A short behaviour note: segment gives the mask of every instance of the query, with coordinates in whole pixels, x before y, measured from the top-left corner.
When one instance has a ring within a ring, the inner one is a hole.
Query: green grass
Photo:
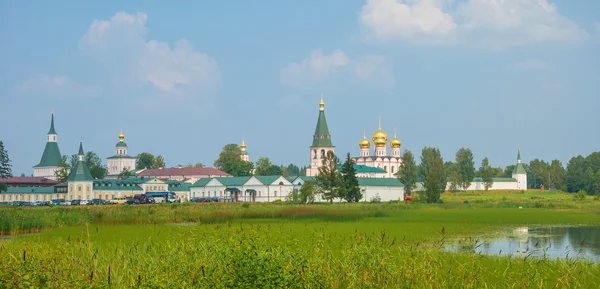
[[[568,194],[551,192],[516,194],[461,194],[445,195],[443,204],[390,203],[374,204],[318,204],[306,206],[293,206],[282,204],[251,204],[247,209],[240,204],[195,204],[140,206],[25,208],[0,208],[0,221],[11,234],[42,231],[37,234],[16,237],[0,242],[0,288],[38,287],[55,288],[73,287],[78,288],[333,288],[553,288],[597,288],[600,284],[600,265],[576,260],[551,260],[501,257],[445,252],[440,248],[451,238],[491,233],[513,226],[540,224],[577,224],[600,225],[600,208],[595,200],[575,201]],[[542,207],[534,205],[540,201],[555,205]],[[543,199],[531,199],[532,195]]]

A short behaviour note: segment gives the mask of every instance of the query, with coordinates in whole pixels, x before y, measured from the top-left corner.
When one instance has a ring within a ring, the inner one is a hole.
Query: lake
[[[594,226],[539,227],[533,226],[527,227],[518,227],[508,231],[500,233],[494,236],[483,236],[472,238],[464,238],[458,239],[455,243],[445,246],[446,250],[454,252],[462,252],[479,254],[534,258],[563,259],[572,259],[576,258],[589,261],[600,262],[600,227]]]

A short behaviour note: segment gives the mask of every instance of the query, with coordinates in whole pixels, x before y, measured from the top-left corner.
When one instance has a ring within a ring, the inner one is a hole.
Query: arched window
[[[313,151],[313,159],[316,159],[317,157],[317,152],[315,148]]]
[[[325,151],[323,148],[321,151],[321,157],[322,159],[325,155]]]
[[[387,173],[387,166],[384,166],[384,169]]]

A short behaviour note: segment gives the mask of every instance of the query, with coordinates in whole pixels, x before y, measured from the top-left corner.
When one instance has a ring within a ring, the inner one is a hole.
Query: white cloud
[[[16,87],[16,91],[21,94],[38,94],[57,95],[61,97],[70,96],[89,96],[99,91],[98,88],[90,85],[84,85],[72,80],[68,76],[60,75],[48,75],[38,74],[24,81]]]
[[[146,40],[148,29],[146,25],[147,15],[143,13],[130,14],[123,12],[119,12],[107,20],[94,20],[80,41],[80,47],[84,53],[88,53],[96,59],[103,63],[141,83],[149,83],[163,92],[179,94],[190,89],[213,88],[219,85],[220,79],[219,69],[215,60],[207,54],[196,51],[191,43],[183,38],[172,45],[168,43],[155,40]]]
[[[538,59],[528,59],[516,62],[511,65],[516,69],[524,71],[546,71],[550,69],[550,65],[546,62]]]
[[[446,35],[452,32],[456,26],[451,16],[443,11],[436,0],[410,0],[406,1],[400,0],[367,0],[366,4],[363,8],[360,16],[363,23],[372,30],[374,38],[385,39],[398,37],[405,38],[421,35]]]
[[[450,10],[453,0],[367,0],[359,19],[367,28],[371,37],[381,41],[402,40],[413,42],[423,42],[423,39],[436,40],[436,43],[445,43],[458,40],[463,43],[492,48],[499,48],[536,43],[580,43],[587,40],[589,34],[575,23],[559,14],[555,6],[546,0],[465,0],[454,5],[454,9]]]
[[[324,55],[320,49],[312,51],[307,58],[299,62],[290,63],[282,69],[281,74],[282,83],[286,85],[296,85],[304,83],[319,82],[334,74],[337,69],[348,65],[350,61],[347,55],[343,51],[338,49],[329,54]]]

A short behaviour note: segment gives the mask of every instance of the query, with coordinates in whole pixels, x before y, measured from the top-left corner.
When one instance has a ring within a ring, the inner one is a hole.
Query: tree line
[[[242,151],[240,147],[236,144],[226,144],[223,148],[218,157],[213,163],[216,168],[233,176],[269,175],[281,175],[285,177],[292,176],[304,176],[306,168],[291,164],[286,166],[273,164],[268,157],[261,157],[254,163],[245,161],[240,158]]]

